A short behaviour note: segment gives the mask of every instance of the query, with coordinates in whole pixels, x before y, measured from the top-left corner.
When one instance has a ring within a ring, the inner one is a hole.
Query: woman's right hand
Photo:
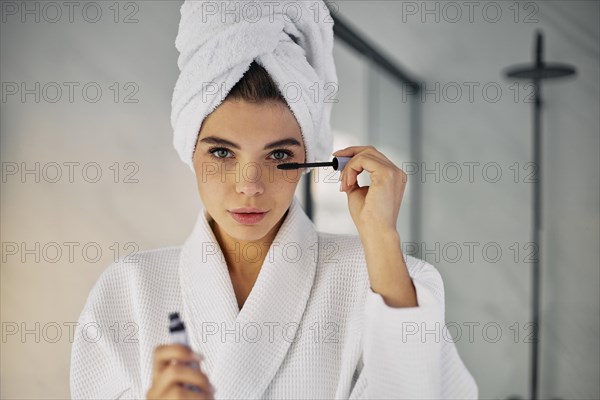
[[[207,377],[200,369],[200,359],[189,347],[178,344],[171,344],[169,345],[160,345],[155,348],[153,355],[153,373],[152,384],[146,395],[147,399],[214,399],[214,390]],[[196,392],[183,386],[185,384],[190,384],[195,385],[201,389],[201,392]],[[196,364],[197,368],[191,367],[188,363]]]

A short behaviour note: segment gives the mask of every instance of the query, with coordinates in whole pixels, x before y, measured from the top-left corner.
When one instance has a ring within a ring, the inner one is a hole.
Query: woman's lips
[[[231,215],[236,222],[246,225],[251,225],[256,224],[263,220],[267,213],[268,212],[258,213],[240,213],[230,212]]]

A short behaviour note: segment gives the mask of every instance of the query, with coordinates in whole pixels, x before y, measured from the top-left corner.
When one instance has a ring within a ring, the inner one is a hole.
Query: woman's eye
[[[208,152],[217,158],[226,158],[227,153],[229,153],[230,152],[226,149],[222,148],[218,148],[211,150]]]
[[[272,153],[273,155],[278,154],[285,156],[283,157],[275,157],[275,160],[278,161],[285,160],[286,158],[284,158],[287,154],[288,157],[287,158],[294,156],[289,151],[277,150],[279,151],[275,151]]]
[[[276,150],[271,153],[272,159],[274,161],[282,161],[294,156],[292,152],[287,150]],[[231,152],[225,148],[214,148],[207,151],[212,156],[217,159],[222,159],[231,158],[227,155]]]

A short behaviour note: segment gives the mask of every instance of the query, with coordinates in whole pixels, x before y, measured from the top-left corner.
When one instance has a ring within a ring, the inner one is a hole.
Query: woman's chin
[[[266,227],[261,224],[259,225],[248,225],[240,224],[234,221],[234,222],[227,225],[227,232],[231,238],[241,241],[259,241],[270,231]]]
[[[250,243],[259,244],[261,243],[263,238],[264,238],[264,235],[252,235],[237,233],[234,232],[234,235],[231,235],[232,240],[236,242],[245,243]],[[247,251],[247,248],[246,250],[243,251]]]

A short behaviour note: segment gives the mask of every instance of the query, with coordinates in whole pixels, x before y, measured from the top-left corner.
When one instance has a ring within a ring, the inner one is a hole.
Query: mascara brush
[[[341,171],[352,157],[334,157],[331,162],[325,162],[303,163],[288,163],[276,165],[278,169],[287,170],[297,169],[309,167],[325,167],[332,166],[334,170]]]

